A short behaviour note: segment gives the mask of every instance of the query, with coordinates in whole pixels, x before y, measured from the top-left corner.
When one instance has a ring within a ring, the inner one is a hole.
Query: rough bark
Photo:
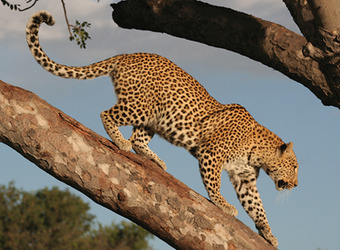
[[[117,149],[111,142],[95,133],[30,92],[20,88],[12,86],[0,81],[0,141],[8,145],[45,171],[61,181],[73,187],[86,195],[99,204],[131,220],[145,228],[175,248],[182,249],[275,249],[260,236],[235,218],[222,212],[208,200],[192,190],[169,174],[159,168],[152,162],[130,152],[123,152]]]
[[[305,46],[303,51],[305,56],[310,58],[318,63],[321,70],[325,77],[326,83],[333,94],[335,100],[340,100],[340,1],[336,0],[310,0],[306,1],[294,0],[284,0],[285,3],[296,23],[299,27],[302,33],[306,38],[308,42]],[[333,105],[338,107],[338,105]]]
[[[230,50],[260,62],[284,74],[290,78],[302,84],[312,91],[325,105],[331,105],[340,108],[340,80],[339,52],[340,46],[337,33],[328,32],[319,27],[320,23],[315,19],[315,15],[320,12],[313,12],[306,1],[296,0],[284,0],[305,37],[297,34],[277,24],[263,20],[259,18],[227,8],[214,6],[194,0],[127,0],[111,5],[114,9],[113,16],[114,21],[121,27],[164,32],[179,37],[200,42],[209,45]],[[320,41],[326,37],[328,39],[327,46],[316,46],[314,41]],[[322,33],[322,37],[314,35]]]

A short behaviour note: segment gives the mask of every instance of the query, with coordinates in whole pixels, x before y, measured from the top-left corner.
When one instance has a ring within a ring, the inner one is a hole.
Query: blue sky
[[[279,239],[279,248],[293,250],[340,249],[340,214],[339,180],[340,170],[340,111],[332,107],[325,107],[308,89],[277,72],[261,64],[231,52],[163,34],[141,31],[121,29],[114,24],[111,17],[110,1],[102,0],[98,3],[94,0],[66,1],[70,21],[83,20],[92,22],[91,37],[86,50],[81,50],[73,43],[69,42],[61,5],[58,1],[41,1],[36,4],[35,8],[23,13],[9,11],[1,6],[0,11],[0,79],[4,81],[31,91],[101,135],[107,137],[99,117],[100,112],[115,104],[115,97],[110,79],[106,77],[85,81],[61,79],[46,72],[35,62],[27,47],[24,34],[27,19],[32,13],[41,9],[49,10],[57,20],[54,27],[41,27],[41,43],[46,53],[55,61],[70,65],[85,65],[120,53],[150,52],[162,55],[170,59],[193,76],[221,103],[239,103],[247,108],[257,121],[277,134],[286,142],[293,141],[299,165],[299,186],[288,193],[279,193],[271,179],[262,171],[259,175],[258,186],[273,233]],[[26,190],[34,190],[49,186],[57,186],[64,189],[65,185],[42,171],[6,145],[0,144],[0,184],[6,184],[13,179],[16,185]],[[167,164],[168,172],[202,195],[207,196],[199,174],[197,160],[182,148],[177,148],[156,136],[149,145]],[[232,0],[228,2],[210,1],[211,4],[225,5],[281,24],[292,29],[297,30],[285,7],[280,1],[264,0]],[[244,211],[237,199],[226,173],[222,177],[222,194],[231,204],[235,205],[239,212],[238,219],[256,231],[254,224]],[[97,205],[86,197],[82,196],[91,206],[91,211],[101,223],[119,222],[122,218],[108,210]],[[172,249],[158,239],[152,242],[155,249]],[[131,128],[123,128],[123,133],[128,139]]]

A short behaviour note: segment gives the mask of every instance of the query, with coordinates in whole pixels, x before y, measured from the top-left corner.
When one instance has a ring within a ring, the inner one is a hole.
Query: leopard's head
[[[267,157],[267,159],[262,167],[266,172],[273,180],[276,186],[276,189],[280,191],[286,189],[292,189],[298,185],[298,165],[297,160],[295,154],[293,150],[293,143],[291,142],[289,143],[284,143],[280,145],[271,152],[271,157]]]

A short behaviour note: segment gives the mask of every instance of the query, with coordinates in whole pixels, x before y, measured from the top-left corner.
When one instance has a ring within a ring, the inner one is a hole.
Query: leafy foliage
[[[9,2],[5,0],[1,0],[1,1],[4,6],[8,6],[11,10],[18,10],[18,7],[21,5],[19,4],[15,4],[9,3]]]
[[[0,249],[90,249],[151,249],[148,245],[147,239],[154,237],[143,229],[131,223],[124,222],[118,225],[113,223],[109,226],[103,226],[98,223],[98,229],[93,229],[94,221],[95,216],[88,213],[89,205],[80,198],[66,190],[62,191],[55,187],[50,190],[46,188],[32,193],[16,189],[11,182],[8,187],[0,186]]]
[[[76,39],[77,43],[80,47],[85,49],[86,47],[86,42],[84,42],[88,39],[92,39],[91,38],[85,28],[90,28],[92,24],[85,21],[81,23],[77,20],[76,21],[76,25],[71,25],[72,29],[72,35],[70,37],[71,42],[72,40]]]
[[[92,249],[96,248],[101,249],[108,249],[127,250],[129,249],[134,250],[145,249],[150,249],[148,242],[144,239],[153,236],[148,232],[138,227],[131,223],[123,222],[118,225],[113,223],[109,226],[102,226],[100,225],[98,230],[92,231],[91,236],[91,243],[90,248]]]
[[[29,4],[31,4],[26,7],[27,8],[21,8],[21,4],[13,4],[9,2],[6,0],[1,0],[1,1],[4,6],[8,6],[11,10],[20,11],[24,11],[31,8],[35,5],[38,0],[26,0],[26,3]]]

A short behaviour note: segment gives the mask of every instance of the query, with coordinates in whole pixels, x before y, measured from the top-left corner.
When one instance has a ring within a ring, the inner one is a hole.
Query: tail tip
[[[55,21],[50,12],[49,12],[45,10],[41,10],[32,15],[30,21],[32,22],[30,23],[41,24],[43,22],[47,24],[48,25],[54,25]]]

